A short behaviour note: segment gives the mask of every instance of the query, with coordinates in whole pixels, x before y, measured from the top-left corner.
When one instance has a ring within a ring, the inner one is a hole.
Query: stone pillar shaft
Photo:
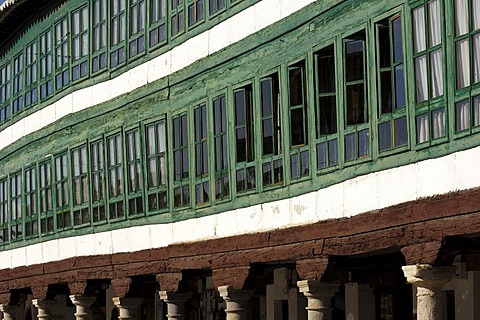
[[[181,320],[186,318],[185,311],[185,303],[191,298],[192,294],[190,293],[176,293],[168,291],[160,291],[159,295],[160,299],[164,300],[167,304],[167,319],[172,320]]]
[[[332,320],[332,315],[331,300],[339,288],[339,283],[323,283],[317,280],[305,280],[303,281],[298,281],[297,285],[299,288],[300,292],[304,294],[308,301],[308,304],[306,308],[308,317],[308,320]]]
[[[253,293],[252,291],[235,289],[230,286],[222,286],[218,288],[221,297],[225,300],[226,304],[226,308],[227,320],[247,320],[247,312],[248,314],[247,304]]]

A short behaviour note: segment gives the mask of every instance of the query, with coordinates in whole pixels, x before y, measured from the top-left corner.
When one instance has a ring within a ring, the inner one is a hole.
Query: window
[[[10,196],[11,202],[10,231],[11,241],[19,240],[23,238],[23,223],[22,216],[23,212],[22,207],[22,177],[21,172],[15,174],[10,177]]]
[[[378,86],[379,107],[378,142],[380,151],[390,150],[401,146],[405,146],[408,142],[408,137],[404,83],[404,60],[402,42],[402,17],[398,14],[376,23],[377,54]]]
[[[176,208],[190,205],[189,172],[188,142],[188,130],[187,117],[186,113],[173,117],[173,132],[174,142],[173,146],[174,166],[174,187],[173,191],[174,195],[174,207]]]
[[[480,95],[478,95],[469,99],[469,98],[460,101],[456,103],[455,108],[455,115],[456,113],[455,122],[455,131],[458,132],[468,130],[472,127],[476,127],[480,126]]]
[[[110,66],[115,67],[125,62],[126,57],[125,54],[126,24],[126,0],[111,0],[110,5],[110,37],[111,35],[110,44]]]
[[[107,60],[106,56],[107,34],[107,5],[106,0],[93,0],[92,19],[92,72],[96,72],[106,68]]]
[[[123,205],[124,201],[123,197],[124,193],[123,166],[122,141],[120,133],[119,133],[107,138],[108,152],[108,169],[109,179],[108,183],[109,197],[109,218],[114,219],[119,218],[124,216],[124,207]]]
[[[4,180],[0,180],[0,243],[4,243],[9,241],[9,229],[8,224],[9,220],[8,197],[8,190],[7,179],[2,179]]]
[[[162,43],[166,41],[166,13],[167,7],[166,0],[150,0],[150,46],[152,47],[158,44],[158,43]]]
[[[280,92],[279,91],[279,83],[278,74],[276,73],[260,80],[262,122],[262,153],[263,157],[262,166],[262,178],[264,187],[282,184],[283,180],[283,162],[282,147],[281,124],[281,115],[279,101]]]
[[[290,161],[291,179],[293,180],[308,176],[310,172],[309,167],[308,130],[308,113],[306,97],[306,84],[305,61],[302,61],[288,67],[289,101],[290,123],[290,144],[291,148],[290,153]]]
[[[25,234],[26,238],[34,236],[38,234],[38,221],[37,198],[37,192],[36,171],[36,167],[31,167],[25,170],[24,178],[25,194]]]
[[[171,2],[171,25],[170,23],[171,29],[171,36],[174,36],[184,31],[184,1],[188,1],[186,0],[170,0]]]
[[[345,161],[350,161],[369,156],[370,152],[370,137],[368,123],[367,88],[366,63],[366,50],[365,31],[363,30],[344,39],[345,83],[345,101],[346,105],[345,116]]]
[[[338,140],[337,117],[336,75],[335,62],[335,54],[334,45],[331,45],[315,53],[314,58],[315,58],[316,94],[316,113],[315,117],[316,121],[316,134],[317,142],[316,146],[317,156],[317,170],[318,170],[338,165]]]
[[[163,120],[146,126],[146,144],[147,160],[148,210],[150,212],[154,212],[159,210],[168,208],[167,189],[167,176],[166,153],[166,140],[165,123]]]
[[[188,0],[188,25],[191,26],[204,19],[205,12],[204,11],[204,0]]]
[[[10,83],[11,77],[11,73],[10,75],[11,70],[10,63],[0,67],[0,123],[1,123],[7,120],[11,117],[10,97],[11,81]]]
[[[234,91],[235,115],[235,128],[236,150],[236,192],[242,192],[256,189],[255,167],[255,163],[252,162],[255,160],[254,139],[254,123],[252,97],[252,85],[248,85]]]
[[[143,205],[143,182],[142,175],[141,150],[140,136],[139,129],[137,128],[126,133],[127,151],[127,162],[128,184],[128,209],[129,207],[128,215],[134,215],[139,214],[144,212]]]
[[[80,9],[72,13],[71,24],[72,22],[71,28],[72,46],[71,50],[72,64],[72,82],[88,75],[88,69],[89,71],[87,56],[89,52],[89,47],[88,45],[89,41],[88,37],[89,23],[88,6],[85,6]]]
[[[417,143],[421,143],[446,136],[445,123],[445,110],[442,100],[436,103],[428,99],[440,99],[444,94],[444,89],[442,35],[442,24],[443,18],[441,4],[440,0],[432,0],[412,10],[413,21],[415,81],[416,85],[416,100],[417,104],[416,113],[416,133]]]
[[[69,197],[68,169],[67,153],[59,155],[54,158],[55,168],[55,185],[56,207],[55,205],[56,216],[57,230],[65,229],[71,226],[70,210],[69,205],[70,204]]]
[[[53,70],[52,65],[53,61],[52,44],[52,32],[53,31],[49,30],[40,36],[40,99],[44,99],[49,96],[53,94],[53,78],[52,74]]]
[[[209,0],[209,11],[210,15],[212,15],[221,10],[225,8],[225,0]]]
[[[25,99],[25,107],[35,104],[38,100],[37,75],[37,45],[36,41],[27,46],[25,50]]]
[[[104,146],[103,139],[90,143],[91,174],[91,188],[92,210],[92,219],[94,223],[106,220],[105,209],[105,184],[104,161]]]
[[[146,12],[146,0],[130,0],[130,36],[129,53],[129,57],[133,57],[140,53],[145,52],[145,36],[144,32],[145,28]]]
[[[39,206],[40,220],[40,229],[42,234],[50,233],[54,231],[53,209],[52,192],[52,179],[51,166],[50,161],[39,164],[40,177],[39,186],[40,208]]]
[[[194,109],[194,125],[195,135],[194,139],[195,143],[195,201],[196,205],[208,204],[210,200],[210,191],[208,175],[209,170],[208,169],[208,142],[207,109],[205,104],[202,104]]]
[[[69,70],[68,66],[69,62],[69,42],[67,22],[67,17],[65,17],[55,25],[55,55],[56,59],[55,70],[55,80],[56,90],[62,90],[69,82]]]
[[[230,190],[229,175],[228,153],[227,140],[227,126],[226,103],[226,99],[223,95],[213,99],[214,134],[214,143],[215,165],[215,199],[218,201],[228,199]]]
[[[71,151],[72,172],[72,182],[73,204],[73,215],[74,225],[80,225],[90,223],[89,205],[88,180],[88,174],[87,165],[88,161],[86,144],[79,147],[74,149]]]
[[[13,113],[16,113],[22,110],[24,106],[23,95],[24,84],[23,81],[23,56],[24,55],[20,54],[13,58],[13,86],[12,99]]]

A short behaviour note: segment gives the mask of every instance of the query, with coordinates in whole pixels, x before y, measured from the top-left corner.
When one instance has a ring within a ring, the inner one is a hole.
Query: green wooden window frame
[[[185,31],[185,8],[184,1],[188,0],[170,0],[170,34],[172,38]]]
[[[145,130],[146,134],[145,138],[146,142],[147,182],[148,209],[149,213],[155,213],[159,211],[168,209],[167,176],[168,178],[167,151],[166,124],[164,120],[159,120],[159,121],[146,125]]]
[[[129,58],[132,58],[140,54],[144,53],[146,48],[145,39],[145,32],[147,20],[146,21],[147,9],[147,0],[130,0],[130,8],[129,15],[130,19],[129,28],[130,32],[129,43]]]
[[[90,174],[91,188],[90,186],[91,194],[92,218],[93,223],[98,223],[106,220],[106,211],[105,207],[106,195],[105,189],[106,185],[105,171],[104,144],[103,138],[90,143]]]
[[[200,23],[205,20],[205,1],[203,0],[186,0],[188,1],[187,5],[188,11],[188,26],[190,27]]]
[[[24,57],[22,52],[13,58],[12,63],[12,112],[17,113],[24,109],[23,91],[24,89],[24,72],[23,74],[24,66]]]
[[[194,108],[193,117],[194,115],[194,136],[195,170],[195,204],[198,206],[209,204],[211,198],[209,172],[209,158],[208,125],[207,108],[206,103],[203,103]]]
[[[25,94],[24,99],[26,108],[37,103],[38,99],[38,95],[37,70],[37,42],[36,40],[26,46],[25,51]]]
[[[69,67],[70,61],[69,48],[68,23],[68,17],[66,16],[56,23],[54,27],[55,43],[55,89],[57,92],[64,89],[70,82],[70,76]]]
[[[233,90],[235,118],[235,164],[236,192],[239,193],[255,190],[257,185],[256,181],[255,144],[255,129],[254,127],[255,121],[253,105],[253,87],[251,83],[240,88]]]
[[[9,242],[9,225],[8,227],[10,213],[9,215],[8,191],[8,182],[7,178],[3,178],[5,179],[0,180],[0,243],[4,244]]]
[[[317,170],[321,170],[338,166],[339,160],[339,145],[338,122],[338,108],[336,62],[335,57],[336,53],[334,44],[330,44],[314,53],[315,98],[316,142],[316,164]]]
[[[10,119],[11,115],[11,106],[10,102],[11,92],[11,65],[9,60],[8,63],[0,67],[0,123],[4,122]]]
[[[305,59],[293,64],[287,67],[288,78],[288,105],[290,125],[290,176],[291,180],[296,180],[310,176],[310,159],[309,140],[308,117],[307,86],[306,63]]]
[[[22,198],[23,194],[22,189],[22,172],[20,171],[10,176],[10,219],[9,223],[10,227],[10,239],[12,242],[22,240],[24,235],[23,230],[23,213]]]
[[[126,4],[127,0],[110,0],[110,60],[110,67],[114,68],[125,63],[126,59],[126,45],[127,23],[127,12]]]
[[[89,44],[89,7],[86,5],[72,12],[71,17],[71,58],[71,73],[72,81],[76,81],[89,75],[89,58],[88,56],[90,51]]]
[[[37,197],[38,193],[37,182],[36,166],[34,165],[24,170],[24,185],[25,203],[24,207],[25,217],[25,237],[26,239],[34,237],[38,235],[38,214],[39,212],[37,202]]]
[[[376,54],[378,58],[376,59],[378,100],[378,148],[380,152],[387,151],[408,145],[408,125],[406,107],[405,74],[404,70],[405,64],[403,45],[403,18],[399,12],[375,23],[376,41]]]
[[[49,29],[41,34],[39,38],[40,46],[40,70],[39,74],[40,94],[40,99],[43,100],[52,95],[54,91],[53,74],[53,34],[51,29]]]
[[[92,14],[91,19],[92,23],[91,42],[92,40],[91,49],[91,60],[92,74],[100,71],[106,69],[107,65],[107,41],[108,37],[107,24],[107,19],[108,5],[107,0],[92,0]]]
[[[71,150],[71,169],[72,177],[71,181],[72,185],[72,200],[73,222],[75,226],[90,224],[89,197],[89,187],[90,183],[88,175],[88,154],[87,145],[84,144]]]
[[[189,134],[188,117],[187,113],[183,113],[172,117],[173,139],[173,146],[172,150],[173,154],[173,196],[174,208],[186,207],[190,206],[190,171],[189,164],[190,166],[189,155]]]
[[[226,7],[226,1],[224,0],[209,0],[209,15],[215,15],[216,13],[221,11],[225,9]]]
[[[280,89],[278,73],[277,72],[260,79],[260,94],[262,145],[262,184],[263,188],[283,185],[284,179],[283,141],[282,138],[282,114],[280,106]]]
[[[54,157],[54,166],[55,180],[54,184],[55,206],[56,226],[56,230],[66,229],[70,228],[72,223],[70,205],[71,201],[70,200],[69,176],[70,176],[69,168],[68,153],[64,152]]]
[[[144,185],[143,173],[142,152],[140,129],[136,128],[126,132],[126,154],[128,197],[128,215],[132,216],[141,214],[145,212],[144,207],[143,185]]]
[[[124,164],[123,155],[123,145],[121,133],[117,133],[107,137],[107,155],[108,163],[107,161],[108,179],[108,201],[109,205],[108,210],[108,216],[110,220],[121,218],[125,216],[124,201],[124,181],[123,162]]]
[[[53,180],[52,167],[50,159],[39,164],[39,204],[40,226],[40,230],[41,234],[46,234],[54,232],[54,218],[53,205],[54,201],[52,192],[53,184]]]
[[[149,43],[150,47],[154,47],[167,41],[167,0],[150,0],[149,25]]]
[[[213,114],[213,123],[214,127],[213,134],[214,144],[215,166],[214,177],[215,199],[217,202],[229,199],[230,195],[229,157],[228,154],[227,118],[226,99],[226,95],[221,95],[214,98],[212,102]]]

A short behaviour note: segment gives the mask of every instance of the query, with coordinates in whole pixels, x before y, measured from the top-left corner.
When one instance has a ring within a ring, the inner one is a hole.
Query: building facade
[[[480,0],[54,0],[8,0],[0,5],[0,309],[4,319],[165,319],[368,319],[480,319],[480,188]]]

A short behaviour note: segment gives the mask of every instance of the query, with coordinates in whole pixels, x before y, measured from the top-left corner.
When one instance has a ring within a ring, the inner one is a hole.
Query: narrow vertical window
[[[71,167],[72,176],[73,209],[73,213],[74,225],[90,224],[89,202],[88,179],[88,165],[87,146],[83,145],[72,150],[71,156],[72,169]]]
[[[173,118],[173,132],[174,142],[173,146],[174,166],[174,186],[173,190],[174,196],[174,207],[176,208],[190,205],[189,168],[188,141],[189,143],[188,132],[187,114],[184,113]]]
[[[61,90],[68,84],[70,80],[69,67],[69,47],[68,26],[67,17],[65,17],[55,25],[55,85],[57,91]]]
[[[23,69],[24,71],[23,65],[24,61],[23,58],[23,54],[20,54],[13,58],[13,69],[12,100],[12,104],[13,114],[23,110],[24,106],[23,94],[24,84],[24,80],[23,75],[24,77]]]
[[[123,168],[122,139],[120,133],[119,133],[107,138],[108,154],[108,184],[109,206],[109,218],[114,219],[119,218],[124,216],[124,189]]]
[[[207,108],[205,104],[202,104],[194,109],[194,126],[195,134],[194,138],[195,144],[195,201],[196,205],[208,204],[210,200],[210,194],[208,174],[209,170],[208,169],[208,140],[207,117]]]
[[[250,190],[255,190],[256,186],[255,168],[254,129],[253,107],[252,98],[252,85],[248,85],[234,91],[235,115],[236,158],[236,192],[242,192]]]
[[[36,41],[27,46],[25,49],[25,95],[24,99],[26,108],[33,104],[37,103],[38,99],[37,76],[37,45]]]
[[[166,140],[165,122],[163,120],[146,126],[146,144],[147,162],[148,212],[154,212],[168,208],[167,189],[167,175],[166,152],[167,145]]]
[[[363,30],[344,39],[345,71],[345,98],[346,102],[345,119],[345,160],[350,161],[362,158],[368,157],[370,153],[370,136],[368,123],[367,88],[366,59],[366,38],[365,31]]]
[[[209,0],[209,14],[212,15],[221,10],[225,8],[225,0]]]
[[[398,14],[376,23],[377,55],[377,66],[378,74],[377,78],[379,105],[378,145],[380,151],[390,150],[408,144],[408,135],[405,102],[404,77],[404,64],[402,40],[402,23],[401,16]]]
[[[171,2],[171,13],[170,24],[171,36],[174,36],[184,31],[184,22],[185,18],[184,13],[184,1],[188,1],[186,0],[170,0]]]
[[[283,162],[282,147],[281,124],[281,109],[279,103],[279,85],[278,74],[276,73],[260,80],[260,84],[262,123],[262,153],[263,157],[262,168],[262,172],[263,186],[265,187],[277,185],[281,185],[283,181]]]
[[[200,21],[204,20],[205,15],[204,8],[204,0],[188,0],[188,25],[191,26],[199,22]]]
[[[50,160],[39,165],[40,176],[39,187],[39,194],[40,200],[39,204],[40,222],[40,229],[42,234],[50,233],[54,231],[53,203],[52,196],[52,176]]]
[[[0,243],[5,243],[9,241],[9,229],[8,225],[9,221],[8,188],[7,180],[0,180]]]
[[[128,215],[134,215],[139,214],[144,212],[143,199],[143,185],[142,170],[140,134],[139,129],[137,128],[126,133],[127,157],[128,190]]]
[[[331,45],[315,53],[316,99],[316,135],[317,141],[316,147],[317,153],[317,170],[318,170],[338,165],[338,145],[337,122],[337,107],[336,84],[335,55],[334,45]]]
[[[92,49],[92,72],[96,72],[102,70],[106,68],[107,60],[106,45],[107,47],[107,0],[93,0],[92,5],[93,5],[92,12],[92,37],[91,35],[92,43],[91,45]]]
[[[146,6],[146,0],[130,0],[130,32],[129,53],[129,57],[133,57],[145,51],[145,40]]]
[[[53,55],[52,36],[52,32],[53,31],[49,30],[40,36],[40,99],[44,99],[49,96],[53,94],[53,75],[52,77],[53,69]]]
[[[91,190],[92,210],[92,214],[93,222],[100,222],[106,220],[105,207],[105,186],[104,151],[104,145],[103,140],[98,140],[90,144],[91,179],[90,186]]]
[[[10,102],[11,94],[11,70],[10,63],[0,67],[0,123],[4,122],[9,119],[10,119],[11,115],[11,106]]]
[[[414,59],[416,91],[416,123],[417,143],[427,142],[431,140],[441,138],[446,135],[445,124],[445,109],[442,103],[435,103],[431,100],[436,98],[441,99],[444,94],[443,48],[442,40],[443,36],[443,26],[441,21],[443,21],[442,4],[440,0],[431,0],[422,5],[413,9],[412,14],[413,21]]]
[[[71,22],[71,39],[72,75],[72,82],[88,75],[89,71],[88,63],[89,43],[89,21],[88,6],[84,6],[84,7],[72,13]]]
[[[110,5],[110,66],[113,67],[124,63],[126,59],[125,53],[126,25],[126,0],[111,0]]]
[[[290,155],[291,178],[296,179],[310,175],[309,161],[308,136],[308,112],[306,97],[306,84],[305,61],[302,61],[288,67],[289,95],[290,129],[290,144],[291,148]]]
[[[228,199],[230,192],[229,169],[227,138],[227,125],[226,104],[226,100],[225,96],[219,96],[213,100],[214,135],[215,170],[215,199],[218,201]]]
[[[63,155],[56,156],[54,160],[55,166],[55,188],[56,204],[55,208],[56,214],[57,230],[66,228],[71,226],[70,207],[69,195],[68,172],[68,167],[67,154],[61,154]]]
[[[166,40],[166,18],[167,4],[167,0],[150,0],[150,46],[152,47],[160,43],[164,43]]]
[[[25,170],[24,179],[25,205],[25,234],[26,238],[32,237],[38,234],[38,218],[37,195],[36,167],[31,167]]]
[[[11,203],[10,210],[11,208],[10,225],[10,235],[12,241],[19,240],[23,238],[23,219],[22,196],[22,176],[20,172],[10,177],[10,197]]]

